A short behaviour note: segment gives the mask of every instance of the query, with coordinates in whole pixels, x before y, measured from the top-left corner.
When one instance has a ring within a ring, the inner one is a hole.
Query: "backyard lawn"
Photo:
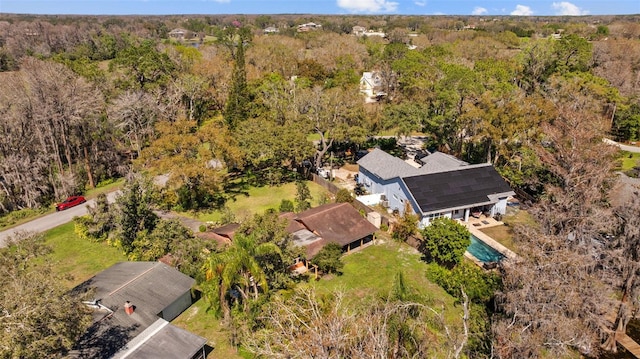
[[[228,331],[221,326],[221,320],[217,319],[211,312],[207,312],[207,304],[205,299],[201,298],[174,320],[172,324],[187,330],[208,340],[207,345],[214,349],[208,354],[207,358],[218,358],[241,359],[244,357],[230,344]]]
[[[291,201],[295,204],[295,197],[297,192],[295,183],[289,183],[278,186],[249,187],[242,193],[235,195],[235,197],[227,202],[227,206],[239,220],[250,216],[257,213],[263,213],[269,209],[278,209],[282,200],[287,199]],[[320,204],[320,200],[329,194],[324,188],[311,181],[306,182],[312,196],[311,205],[314,207]],[[223,214],[220,210],[207,213],[201,213],[197,215],[197,219],[204,222],[209,221],[215,222],[220,220]]]
[[[429,305],[437,310],[445,308],[444,317],[448,324],[461,324],[461,308],[454,306],[455,299],[448,294],[439,286],[429,281],[426,277],[426,263],[421,260],[421,254],[415,249],[404,243],[400,243],[387,239],[377,239],[375,244],[342,257],[345,264],[342,275],[333,275],[322,278],[318,282],[312,281],[312,285],[322,291],[333,291],[340,290],[345,292],[347,298],[351,298],[356,301],[370,296],[388,297],[396,275],[401,271],[407,283],[426,298]]]
[[[128,260],[121,251],[105,243],[97,243],[82,239],[75,234],[73,221],[50,230],[45,233],[45,241],[54,251],[45,258],[53,265],[54,271],[58,273],[69,277],[66,283],[70,289],[71,288],[90,278],[99,272],[107,268],[116,263]]]

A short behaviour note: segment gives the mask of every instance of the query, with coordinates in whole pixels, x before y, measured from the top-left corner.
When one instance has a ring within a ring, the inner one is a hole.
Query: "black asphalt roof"
[[[492,195],[508,195],[513,193],[510,187],[491,165],[487,164],[486,166],[475,166],[451,171],[406,177],[403,180],[423,213],[429,213],[441,210],[487,204],[497,201]]]
[[[95,309],[93,313],[94,323],[76,344],[74,349],[70,354],[70,358],[108,358],[114,355],[130,341],[159,319],[159,315],[166,308],[183,295],[189,292],[195,281],[177,270],[159,262],[122,262],[112,265],[72,290],[76,293],[81,293],[87,291],[92,291],[95,299],[99,302],[101,309]],[[134,314],[129,315],[124,312],[124,304],[128,300],[135,306]],[[192,340],[195,345],[199,344],[200,338],[192,333]],[[164,318],[170,320],[174,318]]]

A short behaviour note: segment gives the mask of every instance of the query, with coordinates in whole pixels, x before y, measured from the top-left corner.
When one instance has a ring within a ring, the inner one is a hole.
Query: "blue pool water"
[[[471,243],[467,249],[467,251],[479,260],[484,263],[493,262],[497,262],[503,259],[505,256],[471,234]]]

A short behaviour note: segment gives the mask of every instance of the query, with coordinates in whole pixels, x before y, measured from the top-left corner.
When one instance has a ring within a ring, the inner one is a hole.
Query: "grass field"
[[[620,171],[624,172],[629,170],[635,167],[636,166],[640,165],[640,153],[636,153],[624,152],[623,150],[622,154],[623,154],[620,158],[621,162],[620,169]]]
[[[207,339],[208,341],[207,345],[213,347],[213,351],[208,355],[208,358],[217,358],[242,359],[243,357],[230,343],[229,338],[229,334],[221,324],[221,321],[214,316],[211,312],[207,312],[207,304],[205,299],[201,298],[172,322],[175,325]]]
[[[404,275],[406,282],[425,297],[431,307],[438,309],[445,308],[444,316],[447,323],[460,323],[461,308],[454,306],[455,299],[448,294],[439,286],[429,281],[426,277],[426,263],[421,260],[421,253],[404,243],[397,243],[387,238],[383,239],[379,238],[375,244],[342,257],[345,264],[342,275],[325,277],[317,281],[312,281],[311,285],[322,291],[344,291],[351,299],[356,301],[371,296],[386,298],[390,293],[396,274],[401,271]]]
[[[65,275],[69,277],[66,283],[70,289],[71,288],[90,278],[99,272],[118,262],[128,260],[121,251],[104,243],[91,242],[80,238],[74,232],[74,224],[71,222],[50,230],[45,233],[46,244],[52,247],[53,251],[46,259],[52,263],[55,272]]]
[[[288,183],[279,186],[271,187],[267,186],[259,187],[250,187],[243,193],[238,194],[226,203],[227,206],[235,215],[238,220],[245,218],[257,213],[263,213],[268,209],[278,209],[282,199],[288,199],[295,203],[296,187],[296,183]],[[306,181],[312,197],[311,203],[313,208],[320,203],[320,199],[329,194],[324,188],[312,182]],[[197,214],[197,219],[203,221],[219,221],[223,214],[221,211]]]

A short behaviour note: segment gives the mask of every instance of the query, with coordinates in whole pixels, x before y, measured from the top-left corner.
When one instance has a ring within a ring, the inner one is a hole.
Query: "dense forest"
[[[500,280],[461,267],[436,269],[445,277],[472,278],[487,285],[475,292],[452,285],[449,292],[465,305],[464,338],[430,346],[428,333],[434,325],[444,327],[427,307],[406,305],[411,299],[400,275],[391,297],[374,303],[355,317],[344,306],[339,295],[320,299],[305,289],[292,290],[289,302],[254,298],[242,276],[252,275],[272,288],[291,289],[293,284],[279,271],[297,255],[269,212],[244,223],[239,240],[228,251],[214,252],[200,268],[185,259],[183,271],[197,279],[226,323],[246,331],[233,342],[262,357],[278,357],[273,350],[307,356],[304,338],[278,332],[295,314],[317,315],[318,332],[308,333],[332,342],[347,334],[355,337],[335,350],[339,357],[421,357],[447,352],[450,357],[558,357],[577,352],[592,357],[615,349],[615,331],[601,318],[615,306],[617,328],[624,328],[638,304],[638,198],[615,202],[609,196],[617,154],[602,138],[631,143],[640,140],[640,18],[636,16],[561,17],[271,16],[181,16],[117,17],[0,15],[0,213],[45,207],[65,197],[126,176],[129,180],[114,214],[104,200],[81,225],[87,238],[113,239],[132,259],[153,260],[174,249],[195,258],[202,244],[177,243],[185,234],[173,224],[160,224],[146,205],[160,202],[163,208],[182,211],[224,208],[227,186],[239,179],[255,185],[274,185],[300,179],[299,175],[323,165],[333,154],[367,147],[373,136],[421,134],[427,138],[427,149],[446,152],[471,163],[490,162],[519,194],[527,198],[537,225],[514,228],[523,260],[503,266]],[[364,71],[379,73],[381,94],[373,103],[365,103],[359,84]],[[138,173],[170,174],[166,189],[156,198],[148,198],[147,184]],[[233,308],[223,296],[231,277],[249,293],[243,308]],[[385,37],[353,35],[354,25],[384,33]],[[342,326],[336,338],[321,330],[332,325]],[[474,336],[467,335],[470,309]],[[300,25],[312,23],[319,25],[301,32]],[[290,348],[275,345],[285,338]],[[367,324],[374,334],[362,334]],[[256,315],[258,306],[269,315]],[[308,313],[306,303],[319,312]]]

